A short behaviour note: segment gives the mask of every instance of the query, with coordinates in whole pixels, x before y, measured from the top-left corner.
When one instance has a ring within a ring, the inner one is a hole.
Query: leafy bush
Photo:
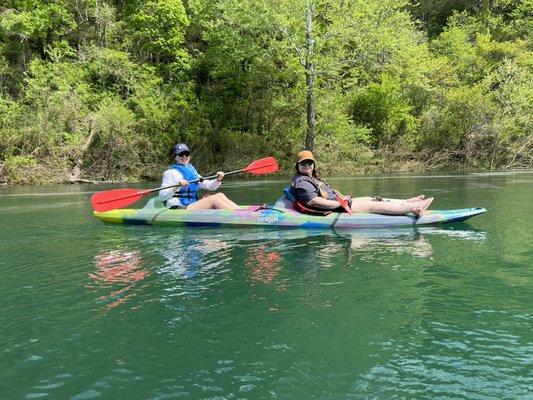
[[[532,95],[531,1],[504,0],[496,2],[440,1],[420,4],[405,0],[356,0],[347,3],[330,0],[302,2],[298,0],[258,1],[157,0],[124,2],[44,0],[26,1],[6,0],[0,9],[0,181],[12,183],[61,182],[79,178],[121,180],[157,177],[168,161],[168,149],[178,141],[186,141],[193,149],[195,160],[208,170],[234,166],[265,155],[276,155],[286,171],[292,171],[294,154],[303,148],[308,127],[306,117],[307,98],[311,99],[310,82],[314,81],[315,150],[323,162],[322,171],[340,172],[400,165],[432,168],[457,165],[480,168],[508,168],[532,165],[533,149],[531,114]],[[306,33],[306,12],[311,12],[312,31]]]
[[[399,82],[385,75],[379,83],[372,83],[353,93],[350,100],[350,114],[355,122],[372,129],[371,142],[376,146],[386,144],[398,139],[414,131],[417,126],[417,119],[411,114],[412,108],[409,104],[409,99],[403,94],[401,86]]]

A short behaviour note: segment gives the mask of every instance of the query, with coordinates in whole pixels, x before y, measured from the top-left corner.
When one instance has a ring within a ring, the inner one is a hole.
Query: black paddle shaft
[[[171,185],[163,187],[161,187],[147,191],[146,193],[150,193],[174,187],[181,186],[181,182],[177,184]],[[207,179],[214,179],[218,177],[218,173],[217,175],[213,175],[205,177],[203,177],[190,181],[189,182],[189,183],[193,183],[200,182]],[[246,169],[242,169],[234,171],[228,172],[224,174],[225,176],[230,175],[231,175],[243,172]]]

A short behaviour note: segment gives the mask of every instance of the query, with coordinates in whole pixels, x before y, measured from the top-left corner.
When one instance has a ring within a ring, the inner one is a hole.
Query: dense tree
[[[110,0],[4,0],[0,8],[0,183],[33,183],[87,180],[121,180],[157,177],[167,158],[167,150],[175,140],[188,140],[206,169],[234,166],[254,157],[275,154],[287,168],[291,168],[293,154],[305,146],[319,153],[326,172],[344,172],[359,168],[393,169],[416,162],[420,168],[463,166],[477,168],[511,168],[532,165],[533,155],[531,111],[533,105],[531,40],[533,0],[420,1],[374,0],[255,0],[160,0],[117,2]]]

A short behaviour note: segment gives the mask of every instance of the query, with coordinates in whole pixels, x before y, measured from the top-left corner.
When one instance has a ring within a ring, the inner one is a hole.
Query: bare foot
[[[425,198],[425,194],[424,196],[423,194],[412,198],[407,199],[406,201],[410,202],[414,202],[424,200]]]
[[[417,201],[413,202],[412,205],[412,210],[411,210],[415,215],[420,216],[425,212],[435,198],[431,197],[430,198]]]

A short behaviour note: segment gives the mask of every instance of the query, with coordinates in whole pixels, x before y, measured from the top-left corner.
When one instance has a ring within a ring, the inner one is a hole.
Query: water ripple
[[[437,177],[369,177],[357,181],[357,191],[393,195],[409,192],[439,193],[435,208],[485,206],[490,212],[472,220],[472,224],[456,224],[425,228],[361,230],[356,232],[303,230],[154,228],[146,226],[105,225],[92,217],[88,195],[94,187],[82,187],[83,194],[69,187],[33,189],[49,195],[26,196],[22,188],[13,189],[14,196],[2,196],[0,208],[0,294],[2,299],[0,361],[1,398],[149,398],[251,398],[311,399],[380,398],[457,398],[480,399],[527,398],[533,385],[530,369],[533,361],[531,298],[531,195],[530,174],[466,175],[441,174]],[[285,184],[283,180],[234,182],[227,186],[229,196],[243,202],[276,196]],[[342,190],[352,190],[353,179],[336,180]]]

